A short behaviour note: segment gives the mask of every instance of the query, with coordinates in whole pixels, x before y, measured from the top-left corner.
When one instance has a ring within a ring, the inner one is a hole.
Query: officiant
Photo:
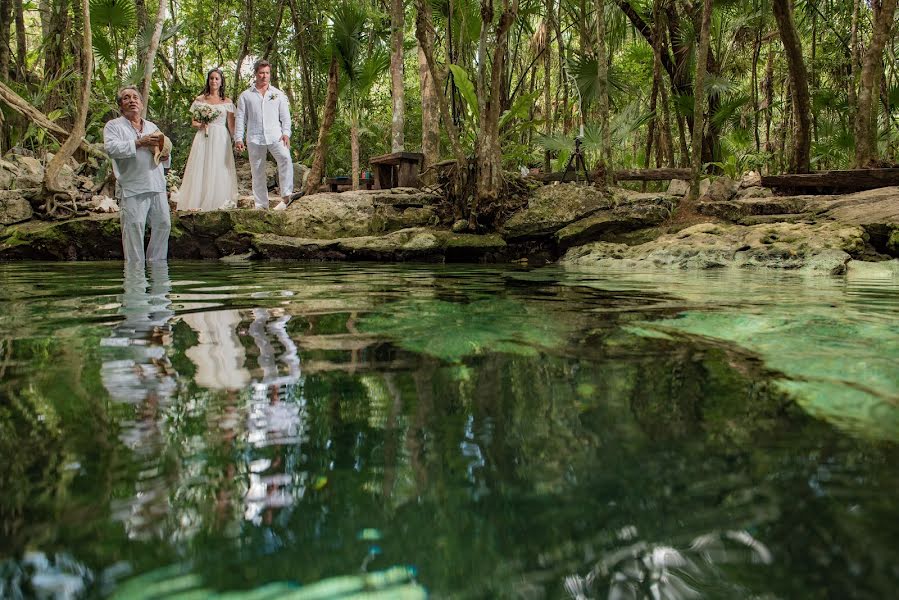
[[[170,156],[171,144],[154,123],[142,118],[143,100],[137,88],[133,86],[125,86],[118,91],[117,100],[121,116],[106,123],[103,135],[105,149],[112,161],[113,171],[117,181],[116,195],[119,200],[123,251],[127,263],[138,263],[166,260],[170,227],[170,213],[167,199],[164,169],[170,167]],[[151,229],[150,241],[145,253],[144,244],[145,229],[148,221]]]
[[[291,126],[288,100],[284,93],[270,85],[271,65],[267,60],[259,60],[254,65],[255,80],[253,85],[241,94],[237,102],[234,137],[235,149],[241,153],[244,148],[244,134],[246,129],[246,146],[249,156],[255,205],[256,209],[268,209],[269,203],[265,165],[268,152],[275,158],[278,168],[280,194],[283,199],[274,210],[284,210],[293,191],[293,168],[289,148],[290,144]]]

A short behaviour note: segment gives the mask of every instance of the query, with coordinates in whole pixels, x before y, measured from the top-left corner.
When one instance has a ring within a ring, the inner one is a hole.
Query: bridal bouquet
[[[191,115],[192,119],[207,126],[215,120],[219,115],[219,110],[207,104],[195,104],[191,109]],[[204,128],[205,137],[208,137],[208,129]]]

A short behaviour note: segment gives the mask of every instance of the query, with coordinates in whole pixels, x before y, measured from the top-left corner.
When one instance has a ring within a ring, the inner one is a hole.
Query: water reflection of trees
[[[780,581],[813,582],[815,576],[790,572],[805,559],[782,565],[784,547],[791,557],[822,553],[829,529],[867,572],[882,573],[870,586],[877,591],[895,579],[875,555],[896,555],[870,516],[852,516],[835,496],[858,497],[825,480],[816,492],[808,485],[827,451],[836,463],[864,465],[847,469],[843,480],[878,486],[884,496],[899,486],[875,464],[896,464],[865,444],[828,448],[833,432],[793,412],[789,400],[766,384],[768,375],[754,358],[719,345],[638,339],[621,332],[613,319],[547,313],[535,303],[501,305],[503,314],[493,314],[486,302],[467,308],[437,306],[427,322],[436,325],[450,316],[485,328],[502,319],[504,324],[467,345],[463,336],[441,340],[439,356],[426,353],[428,336],[453,334],[451,323],[425,332],[410,349],[390,335],[390,317],[374,330],[364,314],[313,308],[295,300],[274,305],[181,314],[128,349],[139,368],[127,371],[156,387],[155,409],[144,396],[111,410],[124,428],[118,446],[149,430],[142,449],[119,453],[118,489],[99,493],[104,499],[124,498],[122,514],[133,518],[136,496],[157,485],[165,512],[137,512],[145,545],[193,562],[206,581],[227,589],[275,579],[308,582],[359,569],[411,563],[435,592],[483,597],[563,594],[566,575],[588,576],[601,560],[625,552],[606,571],[632,573],[632,562],[675,556],[664,548],[674,548],[707,574],[689,543],[713,531],[742,530],[772,547],[774,563],[758,567],[747,553],[713,571],[733,589],[795,597]],[[886,505],[862,497],[861,504],[883,524],[893,512]],[[856,584],[851,577],[819,576],[846,591]],[[412,328],[418,315],[384,312]],[[359,536],[366,529],[382,532],[377,545]],[[549,319],[555,322],[525,336],[520,330]],[[102,348],[106,359],[123,349],[112,343]],[[640,535],[623,541],[618,534],[630,526]],[[134,548],[121,540],[109,546]]]

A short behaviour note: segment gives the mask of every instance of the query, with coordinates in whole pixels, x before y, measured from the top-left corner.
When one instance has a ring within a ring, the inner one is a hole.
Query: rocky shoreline
[[[169,258],[240,260],[340,260],[482,262],[526,261],[534,265],[557,261],[567,265],[650,269],[767,268],[831,274],[845,273],[855,261],[882,262],[881,269],[899,276],[899,188],[892,187],[838,196],[777,196],[759,185],[758,177],[749,173],[739,183],[722,177],[707,185],[692,220],[679,226],[671,218],[683,198],[684,187],[675,182],[665,193],[640,193],[616,187],[604,192],[588,186],[573,184],[535,186],[526,207],[510,216],[495,233],[483,235],[453,231],[439,196],[414,188],[317,194],[297,200],[284,212],[238,209],[204,213],[173,212]],[[114,213],[93,212],[85,216],[63,221],[43,221],[33,218],[29,194],[35,194],[34,186],[22,187],[38,177],[27,159],[5,164],[6,180],[0,183],[20,189],[0,190],[0,260],[121,260],[119,217]],[[102,210],[102,198],[94,203]]]

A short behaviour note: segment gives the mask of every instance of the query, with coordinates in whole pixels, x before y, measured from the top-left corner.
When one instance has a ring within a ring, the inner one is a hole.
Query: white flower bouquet
[[[193,105],[190,112],[192,119],[206,126],[215,121],[219,114],[219,110],[208,104],[198,103]],[[208,129],[204,127],[204,132],[207,138],[208,136]]]

